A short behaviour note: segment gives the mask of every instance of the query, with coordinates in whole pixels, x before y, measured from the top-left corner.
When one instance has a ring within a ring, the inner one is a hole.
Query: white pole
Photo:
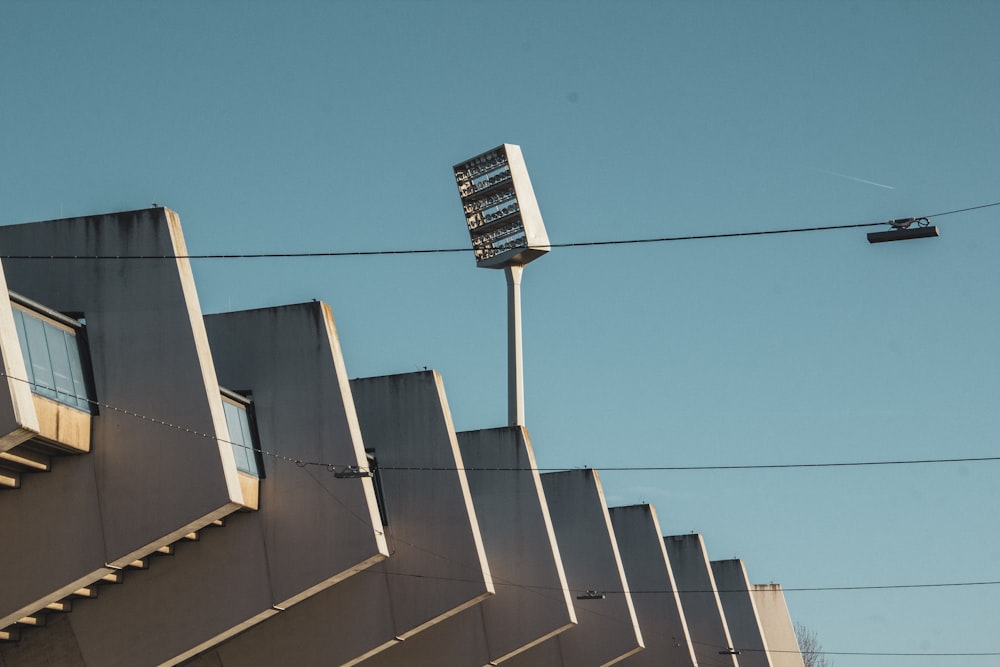
[[[512,426],[524,426],[523,358],[522,347],[520,286],[523,269],[523,265],[507,266],[505,272],[508,287],[507,294],[508,316],[508,423]]]

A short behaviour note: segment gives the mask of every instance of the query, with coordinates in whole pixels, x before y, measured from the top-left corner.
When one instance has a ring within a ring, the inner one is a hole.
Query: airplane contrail
[[[839,177],[858,182],[871,185],[878,187],[893,190],[897,189],[893,186],[887,185],[849,175],[823,169],[818,169],[820,172]]]

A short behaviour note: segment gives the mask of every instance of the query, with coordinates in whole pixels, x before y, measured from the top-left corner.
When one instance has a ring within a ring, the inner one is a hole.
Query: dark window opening
[[[379,513],[382,524],[384,527],[389,525],[386,509],[381,477],[377,459],[374,449],[366,449],[367,462],[375,493]]]

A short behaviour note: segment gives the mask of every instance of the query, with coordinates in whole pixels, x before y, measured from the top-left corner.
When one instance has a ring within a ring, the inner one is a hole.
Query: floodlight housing
[[[550,250],[549,241],[532,188],[520,147],[511,143],[502,145],[457,164],[453,168],[478,268],[499,269],[527,264]]]

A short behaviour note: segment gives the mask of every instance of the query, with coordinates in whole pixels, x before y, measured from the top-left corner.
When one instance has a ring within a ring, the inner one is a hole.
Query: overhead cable
[[[0,259],[19,260],[189,260],[258,259],[353,257],[459,253],[467,253],[475,251],[470,247],[453,248],[402,249],[392,250],[328,251],[248,253],[191,254],[179,255],[60,255],[0,254]],[[892,221],[873,222],[748,231],[616,240],[564,242],[547,244],[548,248],[573,248],[622,245],[629,245],[778,235],[884,226]],[[939,217],[999,206],[999,201],[991,203],[914,217],[924,219]]]
[[[602,472],[671,472],[768,470],[859,467],[1000,462],[1000,456],[964,457],[833,462],[752,464],[681,465],[675,466],[598,466],[530,467],[408,466],[378,466],[381,471],[415,472],[560,472],[572,470],[596,470]],[[348,471],[355,474],[371,471],[355,462],[312,461],[294,458],[258,447],[232,442],[224,438],[127,409],[62,390],[43,386],[36,382],[0,372],[0,376],[58,393],[69,395],[101,409],[105,409],[194,435],[212,439],[302,467],[314,467],[323,468],[332,473]]]

